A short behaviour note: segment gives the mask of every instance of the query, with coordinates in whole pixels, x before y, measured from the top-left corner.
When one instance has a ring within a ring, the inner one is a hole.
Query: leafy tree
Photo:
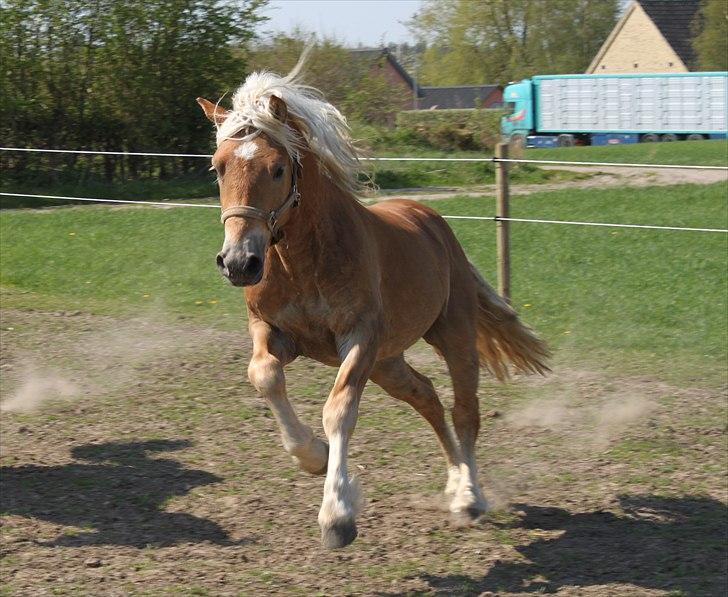
[[[363,54],[344,47],[334,39],[326,38],[319,40],[299,28],[290,35],[279,34],[266,42],[257,45],[249,53],[248,61],[253,70],[264,69],[284,75],[293,68],[307,43],[313,40],[314,44],[301,76],[303,82],[322,91],[328,100],[340,109],[349,118],[367,123],[384,124],[393,124],[395,114],[401,104],[400,99],[394,96],[391,85],[377,70],[377,61],[384,60],[382,56],[373,57],[368,53]]]
[[[619,10],[619,0],[483,0],[425,0],[423,7],[410,23],[410,27],[420,40],[428,42],[418,74],[424,84],[435,85],[502,83],[540,73],[583,72],[615,24]]]
[[[0,85],[0,134],[7,144],[41,147],[65,147],[110,150],[175,150],[179,152],[197,151],[210,141],[209,129],[193,100],[198,95],[216,96],[241,82],[246,72],[245,56],[232,52],[233,46],[245,45],[252,37],[264,0],[87,0],[0,0]],[[157,174],[178,173],[195,168],[192,162],[181,160],[154,161],[136,157],[127,157],[82,158],[84,173],[102,172],[107,178],[137,176],[145,171]],[[2,156],[3,165],[20,174],[41,167],[50,172],[79,168],[79,156]]]
[[[710,71],[715,70],[723,71],[728,69],[728,5],[725,0],[703,0],[698,16],[694,25],[694,31],[698,34],[694,37],[693,46],[696,54],[698,70]]]

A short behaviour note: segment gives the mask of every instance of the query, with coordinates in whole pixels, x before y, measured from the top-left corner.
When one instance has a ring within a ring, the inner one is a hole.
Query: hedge
[[[500,119],[503,113],[502,109],[450,109],[448,110],[422,110],[402,111],[397,115],[396,124],[398,130],[415,134],[433,147],[444,150],[468,150],[491,151],[500,138]]]

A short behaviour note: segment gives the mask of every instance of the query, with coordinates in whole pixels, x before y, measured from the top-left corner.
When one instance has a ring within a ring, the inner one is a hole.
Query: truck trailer
[[[728,130],[728,72],[691,72],[687,73],[654,74],[554,75],[535,76],[506,86],[502,95],[507,113],[501,118],[501,131],[505,139],[515,144],[536,147],[609,144],[726,138]]]

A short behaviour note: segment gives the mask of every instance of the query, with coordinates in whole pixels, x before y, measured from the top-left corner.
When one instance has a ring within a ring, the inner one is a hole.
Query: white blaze
[[[238,146],[234,151],[234,155],[245,160],[251,159],[257,151],[258,147],[255,141],[245,141]]]

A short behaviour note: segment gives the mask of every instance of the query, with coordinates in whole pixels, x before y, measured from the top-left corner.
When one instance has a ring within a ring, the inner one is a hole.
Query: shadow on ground
[[[675,498],[652,496],[620,496],[621,513],[598,511],[574,514],[559,508],[514,504],[513,509],[521,514],[518,522],[502,526],[545,531],[562,531],[558,536],[540,539],[514,547],[524,559],[496,562],[483,577],[461,575],[421,576],[436,594],[476,595],[486,591],[520,593],[553,593],[564,587],[585,587],[610,584],[622,584],[645,588],[675,591],[682,595],[727,595],[726,541],[728,530],[726,505],[710,498],[691,496]]]
[[[150,453],[177,450],[189,447],[192,443],[182,440],[159,440],[143,442],[92,444],[72,448],[72,457],[87,462],[48,467],[31,465],[0,468],[0,508],[2,513],[35,518],[58,524],[89,529],[75,534],[64,534],[43,545],[54,546],[71,546],[109,544],[139,547],[150,545],[165,546],[191,542],[210,542],[221,545],[233,545],[226,532],[215,522],[184,513],[166,512],[162,509],[169,498],[186,494],[193,488],[217,482],[223,479],[205,471],[185,468],[175,460],[148,457]]]

